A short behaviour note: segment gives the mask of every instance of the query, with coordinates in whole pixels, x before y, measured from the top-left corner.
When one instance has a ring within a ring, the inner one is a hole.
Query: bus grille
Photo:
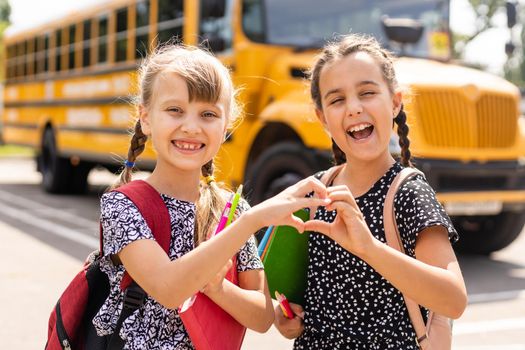
[[[504,96],[493,94],[482,94],[479,99],[475,100],[470,99],[459,91],[417,91],[414,97],[418,118],[416,124],[420,127],[427,144],[438,147],[461,148],[503,148],[512,146],[515,142],[517,126],[517,119],[515,101],[511,96]]]

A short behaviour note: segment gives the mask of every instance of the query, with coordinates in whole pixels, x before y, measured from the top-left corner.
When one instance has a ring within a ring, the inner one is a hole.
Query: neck
[[[200,171],[185,171],[177,169],[170,169],[167,172],[163,167],[158,164],[150,176],[145,180],[159,192],[178,199],[194,203],[198,200],[199,196]]]
[[[378,180],[388,171],[395,161],[389,153],[371,161],[354,160],[352,159],[348,160],[340,176],[341,178],[339,182],[347,185],[355,197],[361,196],[369,190],[377,180]]]

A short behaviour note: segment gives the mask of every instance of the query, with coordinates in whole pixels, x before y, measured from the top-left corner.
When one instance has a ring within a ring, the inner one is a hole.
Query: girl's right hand
[[[304,323],[303,321],[304,313],[303,309],[300,305],[289,302],[290,306],[294,314],[294,318],[292,319],[285,317],[279,304],[275,305],[274,310],[275,314],[274,325],[283,336],[288,339],[294,339],[298,337],[303,333],[304,329]]]
[[[272,225],[286,225],[295,227],[300,233],[305,231],[304,223],[301,219],[294,216],[293,213],[304,208],[308,208],[315,213],[316,207],[329,205],[331,201],[328,197],[326,186],[315,177],[311,176],[296,183],[275,196],[270,198],[255,206],[249,211],[257,221],[258,227],[266,227]],[[315,193],[311,198],[305,196],[313,191]]]

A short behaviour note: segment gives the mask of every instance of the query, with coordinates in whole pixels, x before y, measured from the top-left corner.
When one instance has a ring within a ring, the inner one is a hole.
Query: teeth
[[[177,147],[186,150],[195,150],[200,148],[201,146],[200,144],[186,143],[181,142],[177,142],[175,143]]]
[[[368,127],[372,125],[368,123],[363,123],[365,124],[360,124],[352,127],[349,131],[352,132],[360,131],[363,130]]]

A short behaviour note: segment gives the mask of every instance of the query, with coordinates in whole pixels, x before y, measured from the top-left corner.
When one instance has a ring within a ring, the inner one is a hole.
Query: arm
[[[270,297],[266,280],[263,270],[251,270],[239,273],[239,287],[220,276],[220,281],[214,286],[209,285],[205,288],[204,292],[207,296],[239,322],[246,327],[262,333],[266,332],[272,324],[274,317],[272,301]]]
[[[466,307],[467,301],[467,294],[460,268],[448,238],[447,230],[441,226],[434,226],[425,229],[420,233],[416,243],[416,252],[417,260],[410,257],[374,239],[369,249],[361,254],[360,258],[364,260],[393,285],[405,295],[418,303],[438,313],[455,319],[460,317]]]
[[[418,303],[436,312],[452,318],[458,318],[464,311],[467,301],[466,290],[457,261],[447,237],[447,231],[441,226],[435,226],[429,227],[420,232],[416,245],[416,260],[382,243],[371,234],[361,212],[349,190],[346,186],[338,186],[328,189],[332,204],[326,208],[331,210],[337,209],[337,217],[333,223],[314,221],[306,224],[306,228],[323,233],[336,241],[344,248],[364,260],[401,292]]]
[[[276,196],[261,203],[242,215],[218,235],[210,239],[207,244],[202,244],[183,256],[172,261],[155,241],[143,239],[132,242],[122,249],[118,255],[131,277],[152,297],[167,308],[176,308],[185,300],[206,285],[222,268],[226,263],[248,239],[252,233],[263,227],[273,224],[295,226],[300,232],[304,231],[304,223],[292,215],[296,210],[306,207],[325,205],[330,201],[326,199],[326,187],[316,179],[308,178],[287,189]],[[318,194],[318,198],[305,198],[306,194],[313,191]]]

